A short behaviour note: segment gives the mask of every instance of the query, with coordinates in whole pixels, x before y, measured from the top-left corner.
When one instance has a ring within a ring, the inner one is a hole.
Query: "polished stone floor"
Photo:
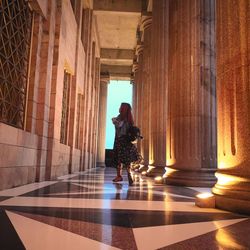
[[[89,171],[61,177],[57,180],[31,184],[7,190],[0,191],[0,250],[7,250],[11,249],[20,250],[24,249],[35,250],[62,250],[67,249],[71,250],[114,249],[137,249],[141,250],[158,249],[250,249],[250,218],[246,216],[215,209],[198,208],[194,204],[194,196],[200,192],[209,191],[203,188],[179,187],[154,184],[152,180],[134,175],[136,182],[132,187],[128,187],[126,176],[124,172],[124,181],[118,184],[113,184],[112,179],[115,175],[115,170],[111,168],[98,168]]]

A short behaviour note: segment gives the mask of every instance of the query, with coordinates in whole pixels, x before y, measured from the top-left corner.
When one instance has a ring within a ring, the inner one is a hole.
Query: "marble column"
[[[143,102],[143,91],[142,74],[143,56],[143,44],[140,42],[137,43],[136,49],[138,64],[138,69],[136,73],[137,94],[136,102],[137,101],[136,105],[137,109],[136,114],[136,124],[140,129],[142,126],[142,116],[143,108],[142,110]],[[141,145],[141,141],[138,141],[137,146],[138,150],[141,155],[142,152]]]
[[[84,93],[83,100],[84,104],[83,105],[84,109],[83,130],[83,147],[81,159],[82,169],[87,169],[90,167],[89,164],[90,154],[89,149],[89,145],[90,141],[89,139],[90,129],[89,122],[91,118],[90,110],[91,94],[91,89],[92,81],[91,77],[92,65],[92,55],[93,49],[92,51],[93,42],[92,44],[93,30],[93,10],[91,9],[84,9],[83,12],[83,21],[82,34],[82,38],[85,54],[84,85]]]
[[[216,174],[218,180],[213,190],[216,197],[216,207],[240,213],[245,213],[250,214],[250,138],[250,67],[250,27],[249,23],[250,17],[250,5],[249,0],[241,0],[237,1],[225,0],[216,0],[216,31],[217,59],[216,63],[217,71],[217,94],[218,116],[218,170]]]
[[[137,59],[134,59],[134,62],[132,67],[133,77],[133,82],[132,80],[133,87],[132,92],[133,90],[132,95],[132,108],[134,119],[135,124],[137,124],[137,108],[138,110],[137,104],[138,82],[138,73],[137,75],[138,70],[138,66]]]
[[[96,69],[95,66],[96,68],[95,48],[95,44],[93,41],[92,45],[91,62],[91,66],[90,83],[89,96],[91,97],[89,100],[89,115],[88,128],[89,126],[88,133],[88,146],[87,150],[88,156],[88,168],[92,168],[96,166],[94,162],[93,142],[94,138],[94,132],[96,129],[94,126],[95,103],[95,79],[96,75],[95,73]]]
[[[167,140],[167,161],[166,182],[169,184],[195,186],[213,186],[216,180],[214,174],[216,170],[216,100],[215,77],[215,45],[214,41],[215,17],[215,2],[211,0],[175,1],[171,0],[169,3],[169,76],[168,99]]]
[[[100,59],[98,56],[95,61],[96,66],[95,69],[95,77],[94,96],[94,101],[95,105],[94,110],[94,123],[93,127],[95,128],[93,132],[93,147],[92,145],[93,150],[93,154],[94,156],[93,161],[93,166],[96,166],[97,158],[97,140],[98,134],[99,110],[99,104],[100,86]]]
[[[150,116],[150,109],[149,107],[150,93],[151,71],[151,63],[150,59],[151,59],[150,55],[151,49],[151,32],[152,16],[148,13],[146,13],[146,14],[142,16],[141,27],[141,28],[143,32],[142,38],[144,46],[143,52],[142,73],[142,96],[141,100],[142,104],[142,113],[141,134],[143,135],[143,139],[141,142],[141,151],[143,159],[143,168],[140,168],[141,171],[147,169],[149,164],[149,138]]]
[[[153,2],[152,19],[152,23],[151,56],[152,60],[151,71],[152,75],[150,85],[151,98],[150,99],[150,125],[149,148],[149,168],[147,171],[147,176],[154,176],[163,175],[165,170],[166,162],[166,114],[167,102],[166,98],[167,80],[167,65],[168,43],[168,0],[158,0]]]
[[[132,111],[134,118],[134,122],[138,127],[138,89],[139,81],[138,83],[139,75],[139,65],[137,61],[137,56],[135,56],[133,66],[132,65],[133,79],[132,83],[133,85],[133,90],[132,107]],[[133,167],[132,168],[137,171],[140,167],[140,165],[139,164],[135,164],[131,166]],[[140,145],[139,147],[137,143],[137,149],[140,150]]]
[[[110,79],[108,75],[101,75],[100,80],[100,86],[99,105],[99,115],[98,124],[97,153],[97,159],[96,166],[103,167],[105,167],[105,152],[106,132],[106,124],[107,104],[107,96],[108,84]]]

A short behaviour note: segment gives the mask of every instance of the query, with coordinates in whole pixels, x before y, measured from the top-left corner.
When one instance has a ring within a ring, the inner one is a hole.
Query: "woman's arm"
[[[121,122],[116,118],[118,117],[113,117],[112,120],[113,124],[117,126],[119,126],[117,125]]]

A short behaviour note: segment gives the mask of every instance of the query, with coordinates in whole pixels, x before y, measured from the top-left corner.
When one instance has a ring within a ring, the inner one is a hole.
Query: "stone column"
[[[97,144],[98,130],[99,112],[99,104],[100,86],[100,59],[98,56],[96,59],[95,65],[96,63],[95,78],[95,87],[94,85],[95,93],[95,99],[94,118],[94,123],[93,127],[95,128],[93,132],[94,133],[93,138],[94,136],[93,143],[93,151],[94,157],[93,161],[94,161],[93,165],[96,166],[97,158]]]
[[[79,129],[79,121],[77,121],[77,113],[81,113],[78,110],[78,103],[82,103],[79,99],[78,87],[79,85],[78,78],[79,72],[78,74],[79,66],[78,68],[79,59],[77,55],[78,55],[80,50],[80,46],[82,45],[81,39],[82,19],[82,3],[78,0],[76,4],[77,5],[75,10],[74,13],[76,18],[77,24],[77,31],[75,59],[75,71],[73,77],[72,75],[71,88],[71,98],[70,111],[69,134],[69,141],[68,143],[70,147],[70,155],[68,172],[73,173],[80,170],[80,157],[78,156],[78,152],[79,148],[76,147],[76,142],[80,139],[76,137],[79,136],[77,129]]]
[[[84,13],[83,18],[84,18],[83,23],[82,31],[83,43],[85,54],[85,62],[84,77],[85,75],[84,82],[84,100],[83,98],[84,106],[83,104],[84,109],[83,130],[83,147],[82,154],[81,159],[82,157],[81,164],[82,164],[81,169],[88,169],[89,167],[89,160],[90,156],[89,147],[89,142],[90,144],[89,137],[90,129],[89,122],[91,118],[90,117],[90,109],[91,87],[92,81],[91,81],[92,59],[92,51],[93,21],[93,10],[91,9],[84,9],[83,12]]]
[[[137,60],[137,56],[136,58],[135,56],[134,61],[132,68],[133,74],[134,74],[133,79],[133,94],[132,107],[132,111],[134,118],[134,122],[137,126],[138,122],[138,84],[139,66]],[[140,165],[133,165],[133,169],[139,169]],[[139,150],[138,144],[137,146],[138,150]]]
[[[250,28],[249,24],[250,16],[250,5],[249,0],[241,0],[237,1],[225,0],[216,0],[216,24],[217,28],[216,32],[217,56],[217,94],[218,116],[218,170],[216,174],[218,180],[213,190],[216,197],[216,206],[220,208],[240,213],[245,213],[250,214],[250,112],[250,66]]]
[[[31,53],[34,49],[41,50],[35,55],[38,57],[36,63],[34,61],[33,54],[31,54],[31,68],[35,70],[35,72],[31,71],[30,84],[33,84],[33,79],[34,81],[34,90],[38,90],[34,96],[38,96],[37,105],[37,109],[36,116],[32,114],[36,121],[34,133],[38,135],[38,148],[36,166],[36,181],[49,180],[51,179],[52,145],[52,140],[49,140],[49,130],[48,123],[50,114],[49,110],[52,105],[50,101],[51,93],[51,87],[53,84],[52,78],[54,73],[53,68],[53,62],[49,58],[55,57],[54,45],[58,47],[57,38],[59,41],[59,33],[60,25],[57,21],[61,19],[61,11],[57,9],[57,6],[55,2],[49,2],[48,7],[48,15],[46,20],[43,20],[35,14],[34,21],[34,29],[33,31],[37,40],[33,40],[33,44]],[[36,76],[32,74],[36,72]],[[46,164],[47,160],[50,164]],[[37,29],[39,25],[39,32]],[[35,84],[36,80],[38,84]],[[50,149],[49,153],[48,147]],[[33,132],[32,128],[31,132]],[[51,137],[53,137],[52,133]]]
[[[144,48],[143,52],[142,73],[142,88],[143,88],[141,101],[142,105],[142,111],[141,134],[143,135],[143,139],[141,142],[141,151],[143,159],[143,163],[144,167],[139,169],[141,170],[146,170],[149,164],[149,136],[150,114],[150,109],[149,107],[150,93],[151,71],[150,54],[151,50],[150,48],[151,44],[151,33],[152,15],[151,17],[149,13],[146,13],[147,15],[142,16],[141,27],[143,31],[142,40],[143,40]]]
[[[215,16],[215,4],[213,0],[175,1],[171,0],[169,6],[169,76],[168,99],[167,140],[167,161],[166,182],[172,184],[194,186],[213,186],[216,180],[214,174],[216,170],[216,101],[215,78],[214,26]]]
[[[137,121],[137,88],[138,86],[137,79],[138,73],[137,75],[138,70],[138,66],[137,59],[134,59],[134,62],[132,68],[133,76],[132,85],[133,83],[133,88],[132,92],[133,90],[132,96],[133,94],[132,101],[132,109],[134,117],[134,121],[136,125]]]
[[[92,42],[91,61],[91,67],[90,78],[89,76],[90,82],[89,97],[92,97],[90,98],[89,99],[89,109],[88,134],[88,146],[87,150],[88,158],[88,168],[92,168],[95,167],[94,158],[93,144],[94,136],[94,131],[96,130],[94,126],[95,103],[95,83],[96,73],[95,75],[96,67],[96,61],[95,52],[96,46],[95,42]]]
[[[150,147],[149,163],[150,165],[146,175],[150,176],[163,175],[165,169],[166,163],[166,114],[167,102],[166,98],[167,78],[167,63],[168,41],[168,0],[159,0],[153,1],[152,22],[152,30],[151,51],[152,63],[151,70],[152,76],[150,84],[150,91],[151,95],[150,102],[150,127],[149,149]]]
[[[137,45],[136,49],[138,64],[138,69],[136,73],[137,94],[137,101],[136,108],[137,106],[136,117],[136,124],[140,129],[142,126],[142,114],[143,110],[142,108],[143,104],[142,97],[143,90],[142,77],[142,73],[143,55],[143,45],[140,41]],[[137,146],[139,153],[142,153],[141,148],[141,143],[139,140]]]
[[[107,104],[107,87],[110,79],[108,75],[101,75],[100,80],[100,87],[99,106],[99,115],[98,124],[97,153],[97,161],[96,166],[103,167],[105,167],[105,152],[106,132],[106,124]]]

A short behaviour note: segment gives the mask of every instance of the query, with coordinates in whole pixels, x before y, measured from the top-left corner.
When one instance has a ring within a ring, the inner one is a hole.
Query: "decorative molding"
[[[142,31],[143,31],[152,25],[152,17],[151,13],[147,12],[147,13],[144,14],[146,15],[142,15],[141,19],[141,23],[140,27]]]
[[[108,73],[101,73],[100,76],[100,83],[104,83],[108,84],[110,80],[110,74]]]
[[[140,56],[143,52],[144,47],[143,43],[139,43],[141,44],[137,44],[136,49],[136,55]]]

